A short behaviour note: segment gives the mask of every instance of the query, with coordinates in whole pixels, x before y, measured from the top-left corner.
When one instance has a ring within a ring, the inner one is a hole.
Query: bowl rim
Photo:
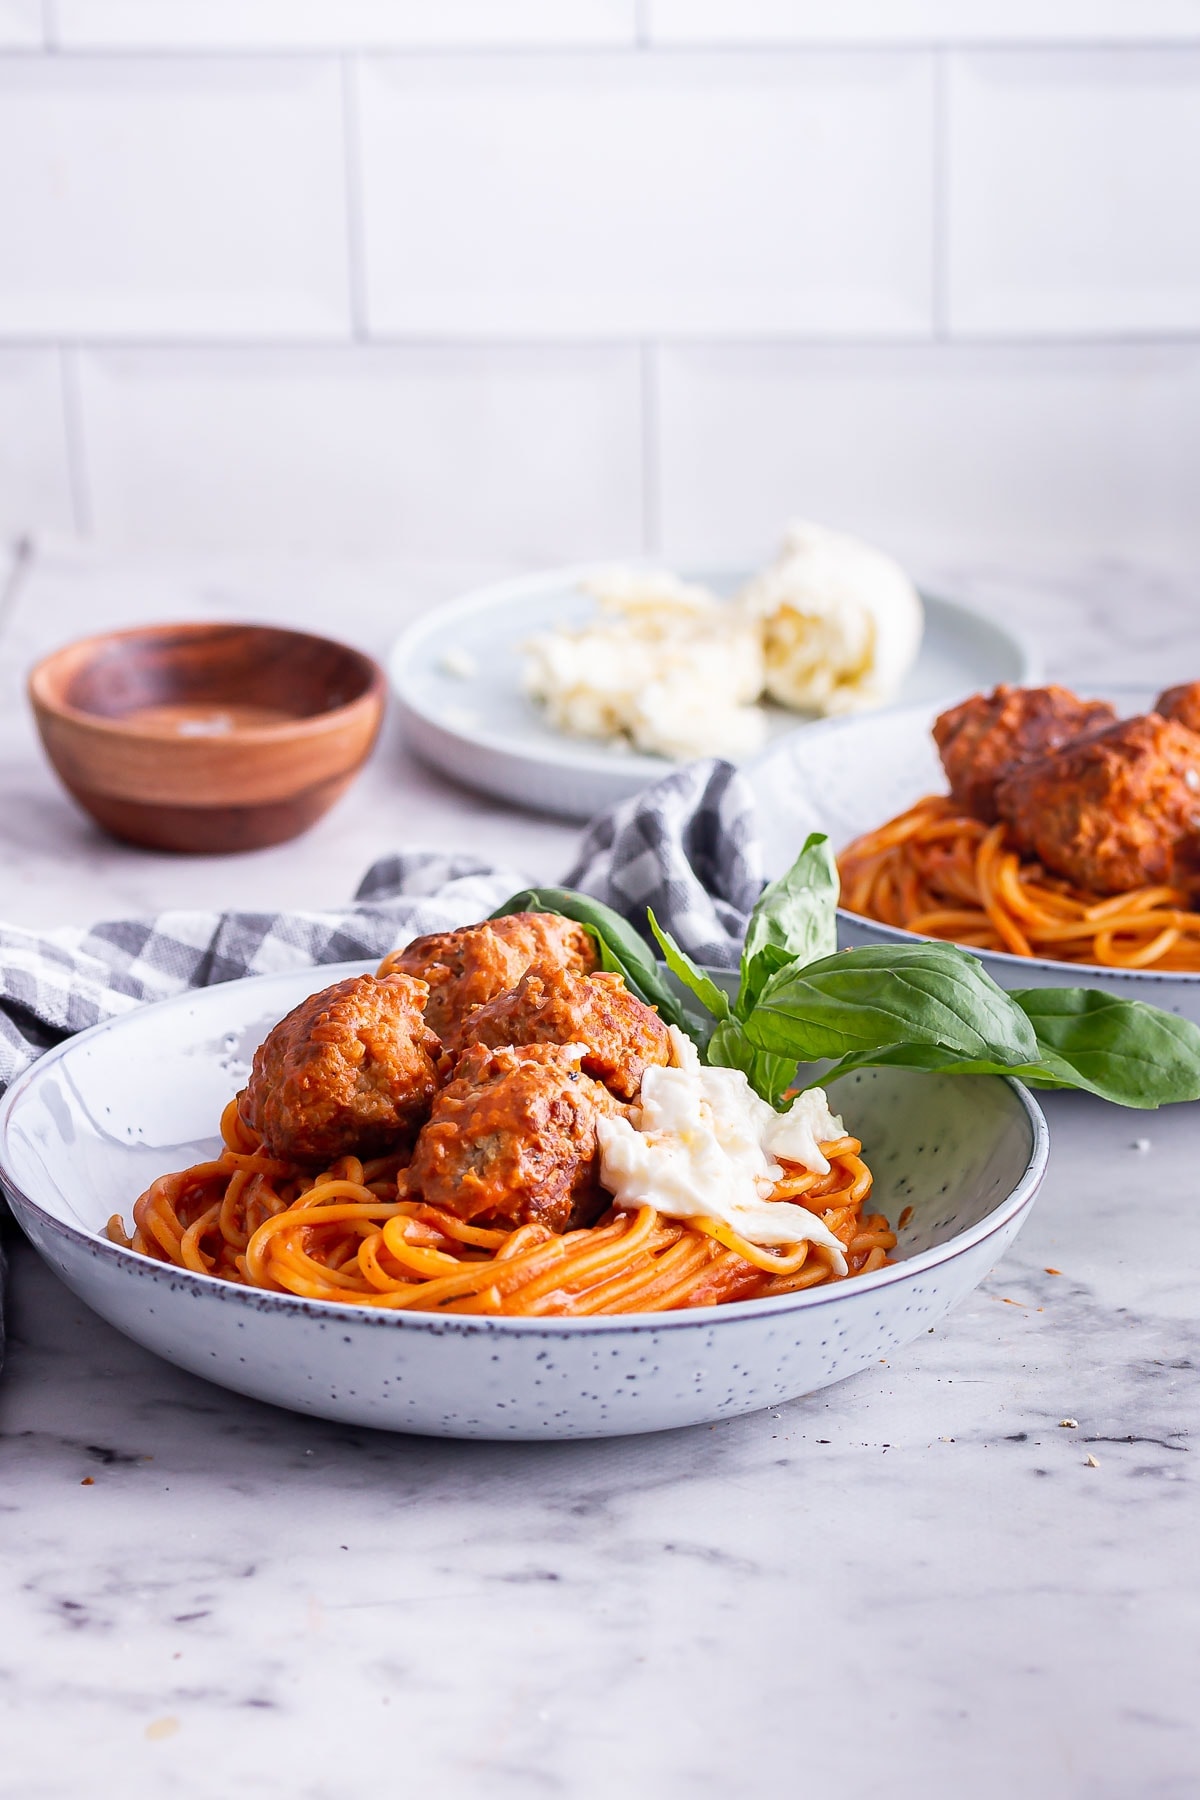
[[[75,638],[42,656],[29,670],[25,687],[34,710],[108,737],[154,742],[213,744],[212,737],[183,738],[165,726],[131,730],[126,720],[93,713],[46,694],[45,681],[52,667],[68,653],[94,649],[105,644],[154,639],[161,635],[198,636],[217,631],[268,631],[282,637],[313,643],[355,658],[362,666],[366,682],[361,693],[335,707],[269,725],[237,726],[220,736],[219,743],[275,743],[334,731],[356,712],[379,710],[387,698],[388,681],[383,667],[368,651],[320,633],[250,619],[214,619],[156,623],[94,633]]]
[[[23,1189],[8,1163],[8,1130],[12,1114],[29,1088],[78,1044],[97,1039],[150,1012],[182,1008],[203,989],[191,989],[98,1022],[50,1049],[13,1080],[0,1102],[0,1183],[22,1225],[24,1209],[37,1218],[40,1226],[136,1279],[147,1279],[223,1303],[341,1323],[355,1320],[374,1329],[416,1330],[434,1334],[513,1336],[532,1334],[600,1336],[622,1331],[709,1329],[716,1323],[778,1318],[841,1302],[858,1294],[867,1297],[938,1268],[1001,1232],[1031,1206],[1046,1172],[1050,1146],[1049,1127],[1041,1107],[1025,1085],[1013,1077],[983,1076],[972,1079],[1003,1082],[1012,1090],[1028,1124],[1031,1138],[1029,1155],[1019,1180],[985,1217],[941,1244],[872,1273],[778,1297],[658,1313],[650,1312],[568,1318],[426,1313],[312,1299],[228,1282],[148,1258],[57,1217]],[[333,981],[363,970],[362,962],[312,966]],[[273,974],[213,985],[223,988],[279,979]]]
[[[985,963],[996,962],[1015,972],[1050,971],[1068,978],[1064,985],[1077,986],[1088,984],[1080,978],[1102,976],[1107,983],[1120,981],[1186,983],[1200,982],[1200,971],[1129,968],[1035,957],[1022,957],[1010,952],[982,949],[965,945],[954,945]],[[868,931],[885,941],[911,944],[954,943],[955,940],[936,938],[889,925],[838,906],[837,917],[858,931]]]
[[[1037,957],[1024,958],[1011,952],[956,945],[986,964],[994,962],[1013,972],[1043,970],[1068,977],[1066,985],[1080,985],[1080,975],[1102,976],[1106,982],[1200,983],[1200,971],[1126,968]],[[913,721],[934,710],[934,702],[914,702],[882,708],[869,714],[855,714],[815,721],[805,732],[804,744],[812,746],[860,726],[865,720],[890,719],[897,723]],[[922,944],[955,942],[892,926],[838,905],[837,918],[857,930],[866,930],[886,942]],[[790,742],[792,733],[757,752],[743,767],[742,773],[752,779],[756,768],[780,755],[782,746]],[[1098,684],[1102,694],[1118,698],[1143,694],[1154,687],[1154,683],[1110,682]]]

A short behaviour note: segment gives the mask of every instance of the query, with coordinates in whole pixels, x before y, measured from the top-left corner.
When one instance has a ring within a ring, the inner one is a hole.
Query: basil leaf
[[[798,962],[782,945],[766,944],[749,957],[743,953],[740,984],[734,1005],[735,1015],[744,1019],[752,1010],[771,976],[781,969],[796,966]]]
[[[778,1056],[786,1054],[804,1063],[836,1059],[816,1077],[825,1085],[860,1067],[893,1066],[956,1074],[996,1074],[1017,1077],[1041,1088],[1079,1089],[1137,1109],[1200,1098],[1200,1027],[1149,1006],[1083,988],[1020,990],[1007,995],[992,982],[974,958],[948,944],[862,948],[772,977],[743,1029],[750,1044]]]
[[[773,1106],[781,1111],[787,1089],[795,1082],[797,1072],[796,1059],[757,1049],[749,1042],[739,1021],[731,1017],[716,1025],[707,1047],[707,1061],[711,1065],[740,1069],[756,1092]]]
[[[828,836],[816,832],[809,836],[789,871],[764,890],[748,922],[741,960],[741,985],[736,1005],[737,1016],[745,1018],[753,1008],[770,976],[780,968],[779,951],[784,953],[788,961],[804,965],[836,952],[836,910],[839,893],[839,876]]]
[[[1200,1098],[1200,1029],[1193,1023],[1138,1001],[1124,1001],[1099,990],[1080,988],[1043,988],[1013,991],[1012,998],[1034,1025],[1043,1062],[1066,1085],[1079,1086],[1119,1104],[1143,1108]]]
[[[877,1049],[850,1053],[830,1065],[822,1065],[818,1073],[805,1080],[804,1086],[825,1086],[858,1069],[877,1067],[897,1067],[947,1074],[1012,1076],[1041,1087],[1076,1087],[1083,1084],[1068,1075],[1064,1077],[1043,1058],[1032,1064],[1014,1064],[985,1057],[972,1057],[937,1044],[896,1044]]]
[[[958,1075],[998,1075],[1017,1078],[1038,1089],[1086,1091],[1116,1103],[1136,1107],[1156,1107],[1169,1097],[1163,1093],[1155,1097],[1134,1098],[1126,1087],[1107,1081],[1094,1081],[1049,1049],[1042,1048],[1038,1061],[1028,1064],[1010,1064],[987,1059],[970,1058],[936,1045],[897,1045],[876,1051],[851,1054],[824,1068],[804,1085],[827,1085],[856,1069],[887,1066]],[[1196,1096],[1180,1094],[1173,1097],[1181,1099]]]
[[[497,918],[521,912],[551,912],[567,917],[584,926],[596,943],[601,969],[620,974],[631,991],[646,1004],[653,1006],[667,1023],[677,1025],[701,1044],[706,1033],[700,1021],[684,1007],[665,982],[650,947],[623,917],[591,896],[561,888],[529,888],[511,897],[490,916]]]
[[[955,1052],[959,1060],[980,1060],[1010,1068],[1038,1061],[1038,1046],[1033,1027],[1023,1011],[987,976],[977,959],[949,944],[862,947],[836,954],[801,968],[786,968],[771,976],[744,1024],[748,1038],[756,1047],[806,1063],[895,1047],[931,1045]]]
[[[669,969],[684,986],[689,989],[713,1017],[720,1020],[729,1018],[731,1010],[728,997],[706,973],[683,951],[670,934],[660,927],[652,910],[648,909],[648,921]]]

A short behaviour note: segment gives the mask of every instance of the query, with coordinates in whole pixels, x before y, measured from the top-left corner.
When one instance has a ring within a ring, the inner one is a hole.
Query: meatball
[[[410,974],[429,984],[427,1023],[445,1040],[451,1042],[462,1019],[470,1011],[514,987],[529,968],[565,968],[586,974],[596,966],[595,944],[584,928],[555,913],[518,913],[446,933],[439,933],[420,938],[386,958],[382,969]]]
[[[418,1137],[406,1178],[407,1192],[470,1222],[524,1224],[538,1221],[557,1233],[593,1222],[609,1202],[601,1187],[596,1122],[599,1115],[624,1116],[625,1111],[603,1086],[582,1072],[572,1051],[552,1044],[497,1049],[473,1044],[461,1057],[454,1077],[438,1095],[432,1115]]]
[[[249,1084],[239,1097],[239,1114],[275,1157],[323,1166],[347,1153],[377,1155],[415,1133],[428,1115],[438,1083],[439,1040],[422,1017],[428,991],[423,983],[400,973],[381,978],[371,975],[348,978],[306,999],[275,1026],[255,1054]]]
[[[1050,753],[1088,733],[1116,723],[1117,714],[1108,703],[1080,700],[1068,690],[1057,686],[1023,689],[1001,684],[988,696],[976,695],[940,715],[932,728],[953,798],[971,814],[988,823],[997,822],[996,786],[1012,769]]]
[[[623,1101],[636,1100],[646,1066],[666,1066],[671,1059],[668,1029],[653,1009],[629,992],[619,974],[601,973],[580,976],[570,971],[530,969],[515,988],[473,1012],[461,1027],[461,1041],[494,1047],[540,1043],[584,1045],[581,1067]]]
[[[1091,892],[1111,895],[1147,884],[1168,884],[1194,890],[1200,862],[1200,739],[1176,722],[1153,714],[1128,720],[1011,773],[997,788],[997,804],[1019,850],[1036,857],[1045,868]]]
[[[1155,703],[1154,711],[1165,718],[1172,719],[1193,732],[1200,733],[1200,682],[1192,682],[1170,688],[1161,693]]]

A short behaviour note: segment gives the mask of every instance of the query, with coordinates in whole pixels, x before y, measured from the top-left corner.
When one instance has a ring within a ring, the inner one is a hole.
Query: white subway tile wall
[[[61,356],[57,350],[0,348],[0,534],[11,538],[30,531],[72,533],[75,523],[69,467]]]
[[[58,57],[0,61],[0,331],[30,335],[237,334],[345,336],[350,325],[342,84],[335,60],[167,58],[91,60]]]
[[[926,59],[907,57],[682,56],[373,60],[361,71],[360,104],[367,312],[370,328],[388,332],[488,334],[848,332],[923,334],[930,318],[932,251],[932,72]]]
[[[1200,544],[1200,0],[585,0],[0,0],[0,532],[45,531],[129,547],[546,561],[642,551],[692,563],[762,555],[790,515],[809,514],[874,537],[921,561],[1114,555],[1193,565]]]
[[[1200,39],[1200,3],[1196,0],[649,0],[650,38],[654,42],[736,44],[769,43],[1000,43],[1145,42],[1153,38]]]
[[[949,65],[949,296],[951,325],[965,332],[1043,332],[1073,336],[1085,331],[1145,334],[1200,331],[1200,50],[1097,52],[1057,58],[1049,76],[1044,59],[1023,54],[955,57]]]
[[[637,40],[637,0],[166,0],[54,0],[55,41],[65,49],[168,48],[340,49],[346,47],[569,45],[629,45]]]
[[[808,348],[785,346],[664,349],[658,381],[663,548],[669,556],[734,565],[771,547],[781,521],[795,512],[862,533],[905,556],[964,558],[981,551],[1018,560],[1031,546],[1044,553],[1200,560],[1200,509],[1195,502],[1200,453],[1200,348],[1188,346]]]
[[[0,0],[0,49],[19,48],[34,48],[41,45],[43,32],[42,0]]]
[[[537,563],[584,555],[636,552],[643,539],[641,369],[635,348],[371,347],[328,350],[130,350],[85,352],[80,363],[80,406],[90,474],[90,506],[99,538],[124,546],[319,552],[332,555],[511,556]]]

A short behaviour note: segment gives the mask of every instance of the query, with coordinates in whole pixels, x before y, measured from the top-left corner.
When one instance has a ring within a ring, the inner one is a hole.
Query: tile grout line
[[[352,52],[340,56],[343,136],[343,155],[346,213],[346,243],[348,263],[348,293],[352,336],[357,344],[366,341],[368,334],[365,238],[359,100],[357,78],[357,58]]]
[[[84,329],[67,338],[59,334],[0,329],[0,351],[143,352],[151,356],[202,353],[234,357],[267,353],[311,355],[379,351],[449,354],[544,352],[548,355],[597,350],[637,350],[644,339],[642,332],[530,330],[499,334],[486,332],[445,334],[434,331],[376,330],[356,341],[335,333],[274,335],[189,332],[166,335],[154,331],[89,333]],[[789,331],[748,329],[659,331],[653,342],[685,350],[836,352],[901,352],[930,348],[929,331],[920,329],[855,333],[815,328]],[[1073,352],[1139,350],[1188,351],[1200,346],[1200,328],[1145,328],[1091,330],[962,330],[945,339],[946,350]]]
[[[648,555],[659,554],[661,538],[660,414],[658,380],[658,348],[656,343],[647,340],[642,342],[639,353],[641,406],[642,514],[642,552]]]
[[[71,508],[76,536],[81,539],[91,538],[93,530],[92,506],[88,480],[79,369],[79,346],[63,344],[59,348],[60,377]]]
[[[0,61],[28,61],[44,53],[81,62],[110,60],[151,61],[247,60],[332,61],[344,55],[448,61],[470,59],[637,57],[650,55],[657,59],[739,57],[822,57],[923,56],[942,46],[985,56],[1187,53],[1200,51],[1200,33],[1162,33],[1133,38],[1098,35],[1088,37],[961,39],[932,34],[922,38],[843,38],[817,39],[761,38],[667,41],[647,33],[620,40],[551,40],[523,43],[468,41],[457,43],[409,43],[364,39],[351,42],[306,45],[246,43],[217,39],[202,43],[62,43],[52,0],[42,0],[44,44],[0,47]]]
[[[12,547],[12,560],[6,574],[0,584],[0,640],[6,636],[9,625],[15,614],[19,597],[33,572],[37,561],[37,542],[30,533],[24,533],[16,539]]]

